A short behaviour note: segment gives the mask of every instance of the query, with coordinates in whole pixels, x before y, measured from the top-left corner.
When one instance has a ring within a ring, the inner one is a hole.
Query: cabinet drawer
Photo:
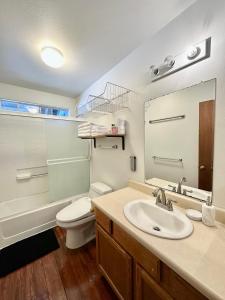
[[[160,281],[160,260],[144,247],[136,240],[133,238],[116,224],[114,222],[113,225],[113,229],[112,234],[114,239],[133,257],[155,280]]]
[[[95,214],[97,223],[108,233],[111,234],[112,232],[112,222],[106,215],[96,208],[95,209]]]
[[[119,299],[130,300],[132,299],[132,257],[117,244],[98,224],[96,228],[97,262],[100,271],[105,277],[114,290],[117,295]]]

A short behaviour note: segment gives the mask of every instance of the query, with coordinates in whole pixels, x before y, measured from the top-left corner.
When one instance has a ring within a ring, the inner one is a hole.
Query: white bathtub
[[[75,196],[58,201],[48,204],[48,194],[45,193],[35,196],[17,199],[0,203],[0,249],[1,249],[23,239],[31,236],[56,226],[56,216],[57,212],[77,199],[83,196],[83,194]]]

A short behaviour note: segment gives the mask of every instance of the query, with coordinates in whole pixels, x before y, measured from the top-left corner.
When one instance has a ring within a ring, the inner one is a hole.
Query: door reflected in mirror
[[[214,132],[215,112],[215,100],[216,80],[213,79],[155,99],[150,100],[145,103],[145,181],[149,184],[162,187],[169,190],[205,201],[212,195],[213,169]]]

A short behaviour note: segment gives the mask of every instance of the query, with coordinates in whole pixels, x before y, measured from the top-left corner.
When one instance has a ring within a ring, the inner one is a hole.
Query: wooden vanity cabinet
[[[96,229],[97,253],[97,263],[99,268],[101,272],[107,280],[114,290],[117,295],[119,299],[132,299],[132,257],[117,244],[98,224]]]
[[[207,300],[207,298],[200,293],[183,279],[136,240],[99,210],[95,209],[97,222],[96,229],[97,264],[100,271],[112,287],[119,299],[130,300],[180,300]]]

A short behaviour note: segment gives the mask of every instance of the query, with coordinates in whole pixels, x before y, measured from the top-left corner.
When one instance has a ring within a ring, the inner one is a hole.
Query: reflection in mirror
[[[200,84],[145,102],[145,179],[146,183],[157,186],[192,197],[205,201],[212,193],[213,167],[214,134],[215,106],[215,98],[216,80],[214,79]]]

